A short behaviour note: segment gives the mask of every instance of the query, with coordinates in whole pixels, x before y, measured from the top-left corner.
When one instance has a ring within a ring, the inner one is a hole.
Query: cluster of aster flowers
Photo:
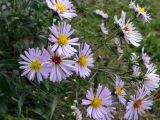
[[[148,54],[144,52],[144,46],[142,49],[142,56],[141,54],[143,62],[143,63],[145,67],[146,71],[146,73],[142,73],[142,71],[140,69],[140,64],[138,62],[139,56],[138,56],[134,53],[132,53],[131,60],[131,61],[133,64],[133,76],[135,77],[139,77],[140,75],[141,73],[143,77],[143,82],[141,82],[145,85],[144,86],[148,91],[148,93],[155,90],[155,89],[159,87],[160,76],[157,74],[156,73],[157,70],[155,65],[153,64],[155,63],[151,63],[150,59],[152,59],[147,55]]]
[[[44,79],[48,79],[53,82],[59,82],[68,78],[72,76],[74,72],[82,78],[90,77],[91,72],[90,68],[94,67],[94,63],[93,54],[90,46],[86,43],[80,43],[78,37],[72,37],[74,31],[71,25],[64,21],[65,18],[71,20],[72,18],[77,16],[75,8],[70,0],[46,0],[47,6],[59,15],[60,19],[57,24],[54,23],[49,27],[50,33],[48,38],[49,44],[46,48],[30,48],[20,55],[21,59],[19,63],[22,71],[22,76],[26,76],[30,80],[36,80],[39,82],[43,81]],[[115,96],[121,105],[126,109],[126,113],[124,114],[124,118],[128,120],[136,120],[146,112],[144,111],[150,110],[153,103],[151,94],[155,89],[159,87],[160,76],[156,74],[157,69],[154,64],[150,62],[150,57],[144,52],[144,48],[142,48],[142,59],[147,72],[144,74],[140,71],[139,56],[132,52],[131,61],[132,63],[133,77],[139,77],[140,75],[144,75],[142,82],[140,84],[137,88],[134,95],[131,95],[129,102],[126,98],[127,93],[125,88],[125,84],[119,75],[115,75],[115,84],[113,94],[109,89],[109,87],[105,85],[104,88],[100,83],[96,91],[92,88],[87,90],[86,99],[82,99],[82,106],[86,108],[87,113],[86,117],[97,120],[109,120],[114,119],[116,109],[114,96]],[[142,40],[142,36],[136,28],[131,20],[126,20],[126,12],[122,11],[120,20],[116,15],[115,18],[115,24],[119,26],[120,30],[124,37],[125,42],[128,44],[130,43],[136,47],[139,47]],[[150,14],[144,11],[144,8],[142,8],[137,4],[131,0],[129,6],[135,10],[135,12],[138,12],[137,17],[142,15],[145,22],[149,22],[151,19]],[[76,117],[76,120],[82,120],[83,116],[79,108],[75,104],[72,108]],[[118,52],[123,55],[123,51],[121,47],[122,42],[119,35],[116,35],[115,41],[117,48]],[[101,31],[106,35],[109,35],[109,30],[105,23],[102,23],[100,26]],[[103,12],[102,10],[96,9],[94,12],[99,15],[106,20],[108,18],[108,14]]]
[[[129,102],[126,98],[126,94],[127,96],[128,94],[125,89],[125,84],[123,80],[122,80],[120,76],[116,75],[115,80],[115,92],[114,92],[117,97],[117,99],[122,105],[126,110],[125,114],[124,115],[124,119],[129,120],[138,120],[140,115],[141,117],[146,111],[150,110],[152,105],[153,105],[152,95],[151,94],[155,89],[159,87],[160,76],[156,73],[157,70],[154,64],[150,62],[150,57],[144,52],[144,48],[142,48],[142,58],[145,68],[146,66],[147,72],[145,73],[144,74],[141,70],[140,64],[138,60],[139,60],[139,56],[138,56],[134,53],[132,53],[131,59],[131,63],[133,64],[132,68],[133,74],[132,72],[132,76],[137,78],[141,75],[144,75],[143,80],[139,82],[137,86],[138,86],[136,91],[135,89],[135,94],[130,96]],[[82,99],[82,105],[87,106],[87,117],[97,120],[109,120],[114,119],[114,115],[116,115],[116,113],[115,100],[109,89],[109,87],[105,86],[104,88],[99,83],[96,93],[94,94],[93,90],[91,87],[88,91],[87,89],[86,99]],[[115,24],[117,24],[120,28],[120,30],[124,37],[125,42],[129,44],[130,43],[136,47],[139,47],[141,42],[143,38],[142,36],[136,28],[131,20],[126,21],[126,12],[122,11],[120,20],[115,15]],[[152,19],[151,18],[150,14],[146,13],[143,8],[141,8],[137,3],[137,7],[135,2],[131,1],[129,5],[129,6],[135,10],[135,12],[138,12],[137,17],[142,16],[144,20],[144,22],[148,22]],[[122,42],[120,38],[122,37],[117,35],[115,39],[115,43],[117,47],[118,53],[122,54],[123,56]],[[109,31],[103,22],[100,26],[102,32],[107,35],[109,34]],[[101,15],[103,19],[104,18],[107,19],[103,16],[106,15],[103,11],[97,10],[96,10],[96,14]]]
[[[84,78],[89,76],[91,72],[90,68],[94,66],[93,63],[94,62],[93,57],[92,51],[90,47],[87,43],[84,43],[80,44],[79,42],[79,38],[75,37],[76,38],[72,38],[72,35],[74,32],[71,25],[63,21],[64,18],[70,19],[76,16],[77,15],[74,7],[70,0],[46,0],[48,7],[58,13],[59,16],[62,21],[59,21],[57,25],[53,23],[51,27],[49,27],[50,32],[48,39],[50,43],[46,49],[45,48],[39,49],[41,48],[29,48],[28,50],[24,51],[24,56],[22,53],[20,56],[22,60],[18,63],[22,66],[20,66],[20,69],[22,69],[22,76],[27,76],[28,79],[31,80],[37,79],[39,82],[49,78],[49,80],[55,82],[59,82],[71,76],[74,72],[81,77]],[[78,50],[74,48],[78,45]]]

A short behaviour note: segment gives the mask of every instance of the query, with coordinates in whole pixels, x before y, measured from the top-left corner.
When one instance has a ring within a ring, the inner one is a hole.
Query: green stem
[[[105,42],[109,42],[107,41],[110,40],[115,37],[116,37],[119,32],[119,30],[116,30],[115,32],[110,35],[110,36],[105,39]],[[97,48],[93,49],[93,51],[96,51],[104,45],[107,44],[102,42]]]

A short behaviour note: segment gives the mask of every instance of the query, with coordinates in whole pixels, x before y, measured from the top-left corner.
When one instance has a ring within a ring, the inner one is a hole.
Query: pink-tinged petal
[[[49,53],[46,49],[43,49],[42,55],[40,57],[41,62],[46,62],[51,59],[49,58],[51,57]]]
[[[49,36],[48,40],[53,43],[56,43],[57,41],[57,40],[53,35],[49,35]]]
[[[54,8],[52,0],[46,0],[46,2],[49,8],[52,9]]]
[[[100,107],[96,109],[95,110],[97,114],[98,118],[104,118],[104,115],[102,111],[101,107]]]
[[[92,115],[94,119],[98,119],[99,120],[100,119],[96,109],[94,108],[93,107]]]
[[[19,64],[27,65],[30,64],[30,63],[22,61],[20,61]]]
[[[89,89],[91,90],[87,90],[86,98],[90,100],[92,100],[94,96],[92,88]]]
[[[91,104],[91,101],[89,100],[82,100],[82,105],[87,105]]]
[[[137,111],[135,111],[134,116],[134,120],[138,120],[138,115]]]
[[[53,52],[58,48],[58,44],[56,42],[53,46],[52,44],[51,51]]]
[[[35,49],[33,48],[29,48],[28,50],[31,57],[34,58],[36,56]]]
[[[23,55],[21,53],[20,57],[26,61],[30,63],[32,61],[30,60]]]
[[[98,87],[96,94],[96,96],[99,96],[102,90],[102,85],[99,84]]]
[[[27,57],[28,59],[29,57],[29,61],[30,60],[34,59],[29,55],[28,51],[24,51],[24,52]]]
[[[24,76],[30,72],[30,69],[28,69],[24,71],[21,75],[22,76]]]
[[[60,70],[58,65],[56,68],[57,80],[58,81],[60,82],[62,79],[62,77],[60,73],[61,69]]]
[[[69,42],[70,43],[78,42],[79,38],[72,38],[74,39],[70,39]]]
[[[23,69],[27,69],[28,67],[28,65],[24,66],[21,66],[18,68]]]
[[[93,109],[92,106],[90,106],[87,108],[87,112],[90,118],[91,118]]]
[[[111,93],[107,87],[105,87],[101,93],[100,96],[102,98],[108,98],[111,94]]]
[[[42,79],[42,75],[39,73],[37,73],[37,77],[39,83],[40,82],[44,79]]]
[[[29,78],[29,80],[33,80],[35,76],[35,71],[30,71],[28,76]]]

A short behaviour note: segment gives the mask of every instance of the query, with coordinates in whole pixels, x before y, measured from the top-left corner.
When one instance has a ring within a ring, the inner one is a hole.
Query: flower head
[[[117,16],[115,16],[115,22],[120,26],[122,31],[124,35],[124,37],[127,43],[129,43],[129,42],[135,46],[136,47],[140,46],[139,42],[142,40],[142,35],[138,32],[134,26],[134,24],[128,20],[126,23],[126,14],[123,10],[122,12],[121,17],[118,21]]]
[[[53,43],[51,50],[52,52],[57,51],[59,55],[60,54],[61,56],[61,54],[66,56],[70,56],[74,54],[74,53],[78,51],[71,46],[78,45],[80,44],[78,43],[77,43],[79,39],[80,38],[72,38],[71,40],[70,36],[73,34],[74,30],[71,29],[71,25],[67,24],[65,23],[67,22],[58,22],[58,26],[57,26],[53,24],[54,25],[50,27],[50,30],[52,34],[50,34],[48,40],[52,43]]]
[[[126,101],[126,99],[124,98],[126,94],[123,87],[124,87],[124,83],[121,79],[120,76],[116,76],[116,89],[115,93],[118,97],[119,100],[122,105],[125,105]]]
[[[143,16],[144,22],[150,22],[151,19],[152,21],[151,16],[151,15],[145,11],[146,10],[138,5],[138,3],[136,6],[135,2],[134,2],[131,0],[129,5],[131,9],[132,7],[135,11],[135,12],[139,13],[137,15],[138,18],[141,14]]]
[[[50,47],[49,48],[50,58],[48,62],[49,63],[51,67],[50,74],[50,80],[54,82],[59,82],[63,79],[65,79],[73,74],[74,69],[75,71],[75,65],[74,67],[75,61],[69,60],[68,60],[66,56],[62,55],[60,55],[56,52],[57,53],[51,52]]]
[[[131,61],[133,65],[132,67],[133,73],[132,75],[135,77],[138,77],[139,76],[141,72],[140,71],[139,63],[138,62],[139,56],[138,56],[134,53],[132,53],[131,57]]]
[[[147,68],[150,63],[150,59],[152,59],[147,55],[148,54],[144,52],[144,46],[142,49],[142,58],[145,66],[146,66]]]
[[[82,101],[82,105],[89,106],[87,109],[87,116],[89,116],[91,118],[98,120],[103,119],[107,117],[111,119],[113,116],[110,114],[112,113],[114,108],[112,106],[111,108],[112,102],[112,100],[111,93],[107,87],[106,86],[103,90],[102,87],[103,86],[99,85],[97,91],[95,95],[94,94],[92,88],[89,88],[91,89],[87,91],[86,98],[88,99],[83,99]]]
[[[139,77],[140,73],[141,73],[140,70],[139,63],[138,65],[134,64],[132,67],[133,73],[132,75],[135,77]]]
[[[104,23],[103,22],[100,26],[102,32],[106,35],[108,35],[108,30]]]
[[[150,91],[154,91],[155,89],[159,87],[160,76],[156,74],[157,69],[155,69],[155,65],[154,64],[150,64],[149,66],[148,64],[148,69],[146,74],[144,76],[144,85],[146,89]]]
[[[35,48],[29,48],[28,51],[24,51],[25,55],[20,54],[22,55],[19,56],[23,59],[19,62],[20,66],[21,64],[20,69],[24,70],[22,71],[24,72],[20,75],[25,76],[25,75],[27,76],[29,80],[34,80],[36,75],[37,79],[39,82],[43,80],[44,77],[46,80],[49,74],[50,67],[48,66],[47,61],[49,58],[49,54],[44,48],[42,52],[39,48],[33,49]]]
[[[123,55],[123,49],[121,47],[121,42],[119,37],[115,37],[114,41],[117,47],[118,54],[119,53]]]
[[[144,111],[151,109],[151,107],[153,103],[152,98],[151,100],[151,96],[147,96],[147,92],[148,93],[144,86],[141,88],[140,87],[138,91],[136,91],[136,94],[132,96],[131,97],[130,101],[128,103],[126,108],[126,112],[124,118],[128,120],[133,120],[131,119],[135,120],[139,120],[138,119],[139,114],[141,116],[146,112]]]
[[[108,14],[103,12],[102,10],[97,9],[96,8],[95,13],[99,15],[103,18],[107,19],[108,18]]]
[[[64,18],[71,19],[76,16],[77,16],[76,11],[73,5],[70,0],[46,0],[46,2],[49,8],[54,10],[54,11],[58,13],[59,16],[62,20]]]
[[[76,120],[82,120],[82,114],[80,110],[75,106],[72,106],[72,108],[74,111],[75,117],[76,115]]]
[[[92,52],[90,46],[86,43],[82,44],[80,47],[79,45],[79,50],[78,54],[75,59],[76,61],[75,68],[76,66],[76,73],[82,77],[84,78],[89,76],[91,71],[92,70],[88,69],[94,66],[93,63],[94,61]]]
[[[138,62],[139,56],[138,56],[134,53],[132,53],[131,58],[132,65],[133,64],[138,64]]]

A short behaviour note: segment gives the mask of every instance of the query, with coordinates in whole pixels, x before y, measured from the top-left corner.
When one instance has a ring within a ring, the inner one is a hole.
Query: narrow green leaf
[[[57,96],[55,96],[53,101],[51,105],[51,110],[48,120],[52,120],[53,115],[57,105],[58,101],[58,100]]]
[[[5,67],[12,67],[12,68],[16,67],[17,68],[18,67],[18,63],[17,59],[10,59],[6,60],[1,60],[0,63],[0,68]]]

